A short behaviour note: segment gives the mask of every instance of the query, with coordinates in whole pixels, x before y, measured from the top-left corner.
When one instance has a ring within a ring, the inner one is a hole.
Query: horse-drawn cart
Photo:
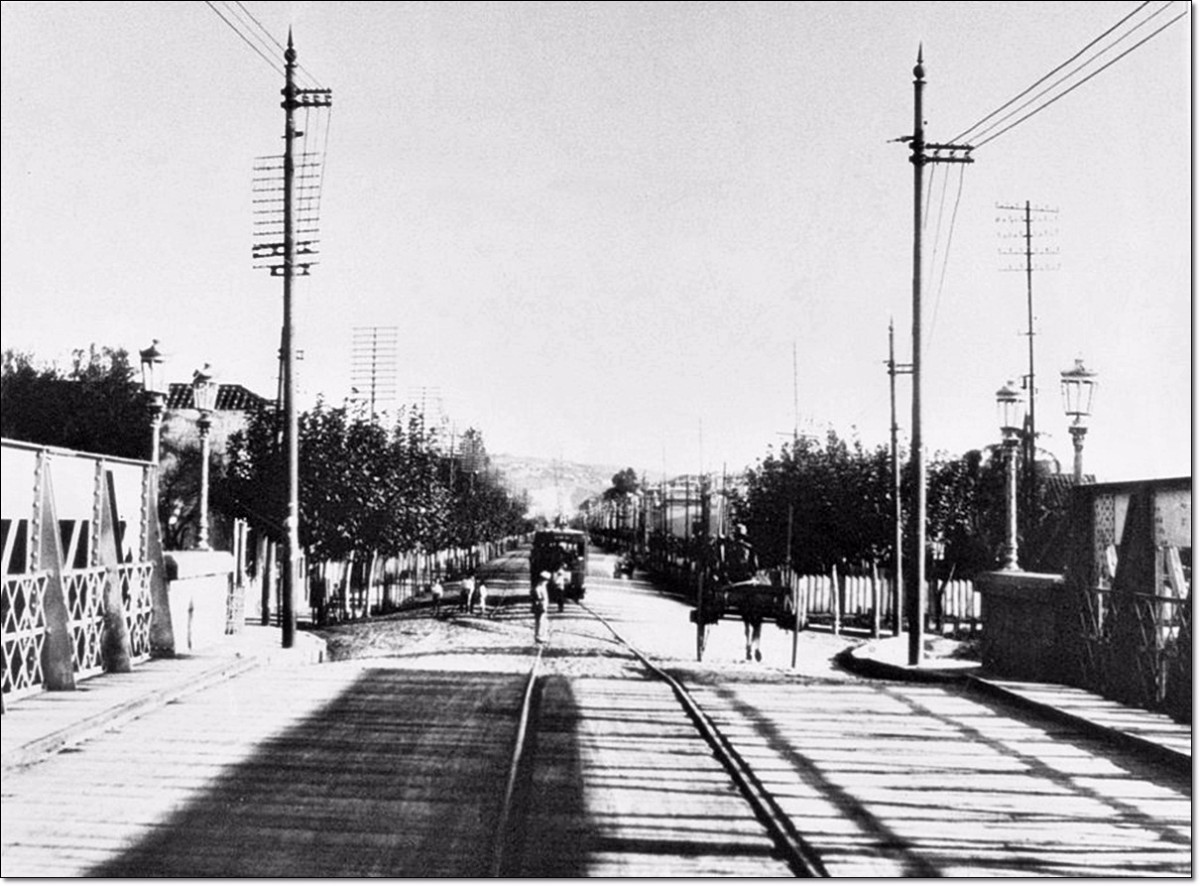
[[[735,619],[751,625],[773,622],[782,629],[795,630],[796,626],[791,592],[785,586],[758,579],[752,579],[724,585],[702,593],[697,605],[690,613],[690,620],[697,627],[697,661],[702,660],[707,640],[707,634],[712,625],[723,619]]]

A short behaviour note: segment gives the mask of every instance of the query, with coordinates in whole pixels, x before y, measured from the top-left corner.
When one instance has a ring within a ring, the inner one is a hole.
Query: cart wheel
[[[696,639],[697,647],[697,662],[702,661],[706,645],[707,635],[709,626],[702,622],[698,622]]]

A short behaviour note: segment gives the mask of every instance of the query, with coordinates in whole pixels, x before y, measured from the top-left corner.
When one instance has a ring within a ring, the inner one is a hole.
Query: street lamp
[[[1016,495],[1017,485],[1016,454],[1024,423],[1024,398],[1011,380],[995,393],[1002,436],[1006,474],[1006,534],[1002,570],[1018,570],[1017,543],[1017,516]]]
[[[210,550],[208,506],[209,468],[209,433],[211,426],[211,414],[214,408],[219,385],[215,382],[210,365],[206,362],[203,368],[194,371],[192,385],[194,407],[199,411],[198,426],[201,443],[201,475],[197,549],[202,550]]]
[[[1087,420],[1091,413],[1093,396],[1098,385],[1095,372],[1086,369],[1082,359],[1077,357],[1074,368],[1060,372],[1064,411],[1072,421],[1069,427],[1074,447],[1074,484],[1082,483],[1082,454],[1084,439],[1087,432]]]
[[[143,383],[143,387],[150,400],[149,406],[152,425],[152,449],[151,460],[153,464],[158,465],[160,460],[160,450],[161,428],[167,395],[162,366],[165,357],[158,348],[158,340],[154,339],[149,347],[139,351]]]

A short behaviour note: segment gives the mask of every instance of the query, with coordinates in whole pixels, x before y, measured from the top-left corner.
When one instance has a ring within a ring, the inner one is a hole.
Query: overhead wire
[[[1140,5],[1107,30],[1092,40],[1072,56],[1042,76],[1019,93],[950,140],[951,143],[962,143],[985,123],[995,116],[1003,111],[1088,51],[1093,46],[1122,25],[1149,4],[1151,0],[1145,0]]]
[[[1181,19],[1187,16],[1188,12],[1184,11],[1091,73],[1081,80],[999,131],[978,142],[975,146],[977,148],[987,144],[1025,122],[1040,112],[1080,87],[1129,54],[1134,51]]]
[[[219,0],[224,12],[211,0],[203,0],[206,4],[229,28],[273,69],[279,76],[285,76],[284,67],[275,57],[276,50],[281,55],[286,49],[280,42],[249,10],[245,5],[237,0],[232,4],[226,0]],[[303,73],[309,87],[321,89],[319,80],[302,65],[297,64],[296,69]]]
[[[945,255],[943,261],[929,326],[928,343],[932,343],[937,321],[938,311],[944,287],[958,211],[961,202],[966,168],[966,164],[959,164],[959,178],[957,192],[952,210],[946,242]]]
[[[245,39],[252,42],[266,54],[274,58],[282,57],[282,52],[277,52],[272,40],[264,39],[262,35],[257,33],[251,22],[247,20],[247,15],[244,8],[239,3],[236,7],[227,0],[219,0],[220,4],[232,18],[236,20],[239,26],[239,32],[245,35]]]
[[[1165,4],[1080,65],[1010,113],[986,128],[979,130],[983,125],[1079,58],[1103,39],[1122,27],[1149,4],[1147,0],[1072,56],[1032,84],[1016,96],[952,139],[950,143],[960,143],[974,133],[976,137],[987,134],[1022,110],[1065,82],[1125,41],[1171,6],[1174,0]],[[948,173],[942,179],[943,186],[934,238],[934,249],[928,266],[931,278],[936,272],[938,252],[942,251],[942,263],[927,336],[927,344],[932,343],[949,261],[949,255],[964,185],[965,168],[960,168],[958,186],[944,248],[941,250],[941,229]],[[1186,15],[1185,11],[1164,24],[1077,82],[1002,129],[975,143],[972,148],[978,148],[1009,131],[1059,100],[1141,46]],[[922,227],[927,227],[931,205],[933,183],[931,175],[926,197],[926,209]]]
[[[240,0],[233,0],[244,15],[278,50],[282,54],[285,50],[284,46],[249,10]],[[301,64],[297,63],[296,68],[306,76],[312,88],[322,88],[319,80]]]
[[[1170,6],[1170,2],[1152,13],[1147,19],[1140,22],[1116,40],[1096,53],[1059,79],[987,127],[975,134],[977,139],[991,132],[999,126],[1073,77],[1130,36],[1136,31],[1148,23]],[[1061,94],[1066,94],[1081,84],[1077,84]]]
[[[221,20],[280,76],[285,76],[284,69],[248,37],[219,10],[211,0],[203,0],[206,4]]]
[[[949,171],[945,164],[935,165],[936,171],[942,173],[938,176],[941,185],[935,226],[932,239],[932,246],[923,274],[930,278],[934,277],[941,246],[941,232],[946,200]],[[925,345],[928,346],[932,339],[932,325],[925,329]]]

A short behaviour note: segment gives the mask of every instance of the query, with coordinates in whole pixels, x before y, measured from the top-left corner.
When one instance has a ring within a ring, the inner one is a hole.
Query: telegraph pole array
[[[354,401],[368,402],[371,416],[376,416],[378,402],[394,403],[397,393],[398,345],[398,326],[353,327],[352,334],[351,365],[351,381]]]
[[[282,106],[285,112],[284,152],[280,166],[268,161],[255,166],[256,211],[268,217],[257,221],[252,255],[258,266],[283,279],[283,326],[281,340],[283,411],[283,446],[286,462],[287,505],[283,522],[284,532],[281,608],[282,647],[293,647],[296,628],[295,602],[299,577],[299,456],[295,366],[296,359],[293,278],[308,275],[315,251],[316,212],[320,185],[309,180],[316,165],[315,155],[301,153],[298,173],[294,141],[305,134],[295,128],[295,110],[302,108],[327,108],[331,106],[331,89],[300,89],[295,85],[296,54],[290,29],[285,58],[285,82]],[[282,193],[276,196],[272,181],[278,171],[282,171]]]
[[[924,74],[923,51],[919,48],[917,63],[914,68],[914,113],[913,134],[898,140],[910,142],[910,159],[914,172],[913,221],[912,318],[912,460],[914,479],[914,523],[911,541],[914,579],[908,593],[909,665],[919,665],[923,656],[925,605],[926,474],[922,434],[922,275],[923,172],[925,165],[933,163],[971,163],[971,145],[940,144],[926,143],[924,134],[923,101]]]
[[[1028,408],[1026,412],[1025,429],[1022,442],[1025,471],[1024,494],[1026,502],[1026,513],[1031,514],[1036,498],[1036,479],[1035,464],[1037,448],[1035,350],[1035,339],[1033,297],[1033,271],[1051,270],[1049,266],[1034,267],[1035,256],[1057,255],[1057,249],[1034,250],[1033,237],[1041,235],[1033,229],[1033,213],[1048,214],[1058,213],[1055,209],[1032,206],[1028,200],[1022,205],[997,204],[997,210],[1020,213],[1016,216],[996,220],[1002,222],[1016,222],[1022,225],[1023,232],[1004,236],[1024,239],[1023,247],[1016,249],[1001,249],[999,254],[1012,257],[1024,257],[1023,265],[1012,265],[1001,269],[1005,271],[1024,271],[1026,279],[1027,314],[1028,369],[1022,384],[1027,393]]]

